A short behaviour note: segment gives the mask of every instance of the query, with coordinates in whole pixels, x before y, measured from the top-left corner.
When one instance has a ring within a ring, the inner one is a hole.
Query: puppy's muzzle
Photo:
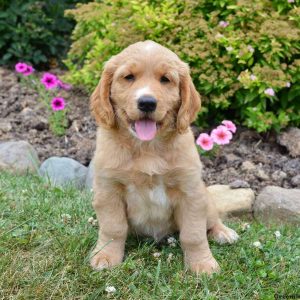
[[[156,108],[157,104],[157,100],[154,97],[145,95],[146,96],[141,96],[138,100],[138,109],[143,112],[147,113],[154,112]]]

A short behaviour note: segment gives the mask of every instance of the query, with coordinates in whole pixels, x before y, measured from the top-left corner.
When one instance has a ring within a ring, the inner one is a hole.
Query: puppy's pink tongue
[[[135,122],[135,128],[137,135],[139,139],[145,141],[149,141],[153,139],[155,137],[157,129],[156,126],[156,122],[155,122],[151,120],[140,120]]]

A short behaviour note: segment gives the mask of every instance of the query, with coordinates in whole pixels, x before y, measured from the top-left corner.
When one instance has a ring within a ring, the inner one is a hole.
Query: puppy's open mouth
[[[156,122],[152,120],[147,118],[144,118],[139,120],[131,122],[131,127],[136,134],[139,139],[143,141],[148,141],[152,140],[155,136],[157,132],[158,126],[159,126]]]

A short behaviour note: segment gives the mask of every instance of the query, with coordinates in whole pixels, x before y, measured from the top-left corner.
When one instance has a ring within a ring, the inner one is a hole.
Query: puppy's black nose
[[[151,112],[155,111],[157,104],[157,102],[155,98],[151,96],[141,96],[138,100],[138,109],[144,112]]]

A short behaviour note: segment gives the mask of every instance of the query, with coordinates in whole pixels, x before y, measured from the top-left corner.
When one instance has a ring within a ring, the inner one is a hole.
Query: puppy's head
[[[91,98],[91,109],[98,124],[107,128],[120,128],[128,130],[139,139],[145,141],[152,140],[157,135],[176,130],[180,133],[184,133],[195,118],[200,107],[200,98],[192,82],[189,72],[188,66],[180,60],[176,54],[164,47],[152,41],[146,41],[144,42],[139,42],[130,46],[117,55],[111,58],[106,64],[99,83]]]

